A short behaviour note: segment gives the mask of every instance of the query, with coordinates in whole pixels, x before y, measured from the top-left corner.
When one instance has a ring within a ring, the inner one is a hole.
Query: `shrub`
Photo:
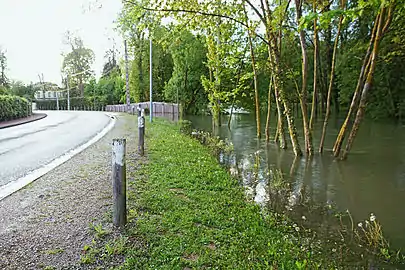
[[[70,98],[70,110],[101,110],[107,105],[107,101],[105,97],[101,96],[96,96],[95,101],[93,97],[74,97]],[[56,100],[36,100],[37,109],[42,110],[57,110],[57,104]],[[62,110],[67,110],[68,105],[67,103],[67,99],[59,99],[59,108]]]
[[[180,132],[187,135],[191,135],[192,127],[192,122],[188,120],[181,120],[180,122],[179,120]]]
[[[30,103],[25,98],[17,97],[19,96],[5,95],[0,95],[0,121],[5,121],[24,117],[28,116],[32,114],[32,108]]]

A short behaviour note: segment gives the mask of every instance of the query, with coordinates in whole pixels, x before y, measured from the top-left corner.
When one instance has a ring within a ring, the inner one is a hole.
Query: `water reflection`
[[[325,140],[325,153],[321,155],[317,154],[311,159],[294,157],[291,148],[286,151],[279,149],[277,145],[256,139],[255,118],[251,115],[235,115],[231,122],[231,130],[226,126],[227,118],[222,119],[224,124],[216,131],[221,138],[229,138],[234,144],[235,153],[234,157],[229,157],[232,173],[240,175],[250,197],[258,203],[267,205],[273,209],[283,211],[292,211],[298,216],[307,215],[306,211],[328,211],[332,209],[343,212],[349,210],[355,222],[367,219],[371,213],[375,213],[382,226],[386,236],[394,248],[405,248],[405,213],[401,206],[405,203],[405,143],[403,139],[405,134],[405,127],[393,123],[385,122],[381,123],[369,121],[363,123],[360,130],[349,159],[345,162],[337,161],[331,156],[330,151],[341,123],[338,118],[331,122]],[[195,127],[211,131],[211,118],[202,116],[189,117]],[[314,133],[314,144],[317,149],[321,122],[315,124]],[[260,164],[256,174],[253,169],[256,161],[255,152],[259,154]],[[278,171],[282,172],[278,183],[273,183],[274,177],[268,177],[273,175]],[[326,218],[319,216],[317,222],[324,225],[327,231]],[[275,122],[271,127],[271,134],[274,134]],[[297,126],[299,132],[302,128]]]

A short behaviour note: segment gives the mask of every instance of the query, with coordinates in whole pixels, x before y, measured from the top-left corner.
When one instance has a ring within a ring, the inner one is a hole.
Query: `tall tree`
[[[64,43],[70,46],[71,51],[64,56],[62,68],[63,73],[67,76],[69,76],[69,81],[70,87],[77,87],[79,91],[79,94],[82,98],[84,95],[84,84],[91,78],[92,74],[91,68],[94,62],[95,58],[94,52],[90,49],[85,47],[83,41],[80,37],[75,36],[68,31]]]
[[[9,83],[8,79],[6,75],[7,62],[7,58],[5,54],[5,51],[0,48],[0,86],[4,87],[2,88],[7,88],[9,87]]]

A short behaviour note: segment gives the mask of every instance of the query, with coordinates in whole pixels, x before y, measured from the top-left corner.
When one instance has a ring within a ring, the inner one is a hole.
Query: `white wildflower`
[[[363,225],[360,221],[360,223],[358,223],[358,227],[363,227]]]
[[[304,217],[303,215],[302,218],[305,222],[306,218],[305,215]]]
[[[295,227],[295,229],[298,233],[300,229],[297,225],[297,227]]]
[[[376,218],[374,214],[372,212],[370,216],[370,221],[373,222],[377,219]]]

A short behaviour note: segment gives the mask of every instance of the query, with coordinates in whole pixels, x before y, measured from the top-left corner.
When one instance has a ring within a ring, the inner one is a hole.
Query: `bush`
[[[70,98],[70,110],[100,110],[107,105],[107,99],[103,96],[96,96],[96,100],[92,97],[74,97]],[[56,100],[36,100],[37,109],[42,110],[57,110],[57,104]],[[68,105],[67,104],[67,99],[59,99],[59,108],[62,110],[67,110]]]
[[[192,122],[188,120],[181,120],[180,122],[179,120],[180,132],[187,135],[191,135],[192,127]]]
[[[0,95],[0,121],[6,121],[19,118],[26,117],[32,114],[32,108],[30,102],[24,98],[18,97],[19,96],[5,95]]]

